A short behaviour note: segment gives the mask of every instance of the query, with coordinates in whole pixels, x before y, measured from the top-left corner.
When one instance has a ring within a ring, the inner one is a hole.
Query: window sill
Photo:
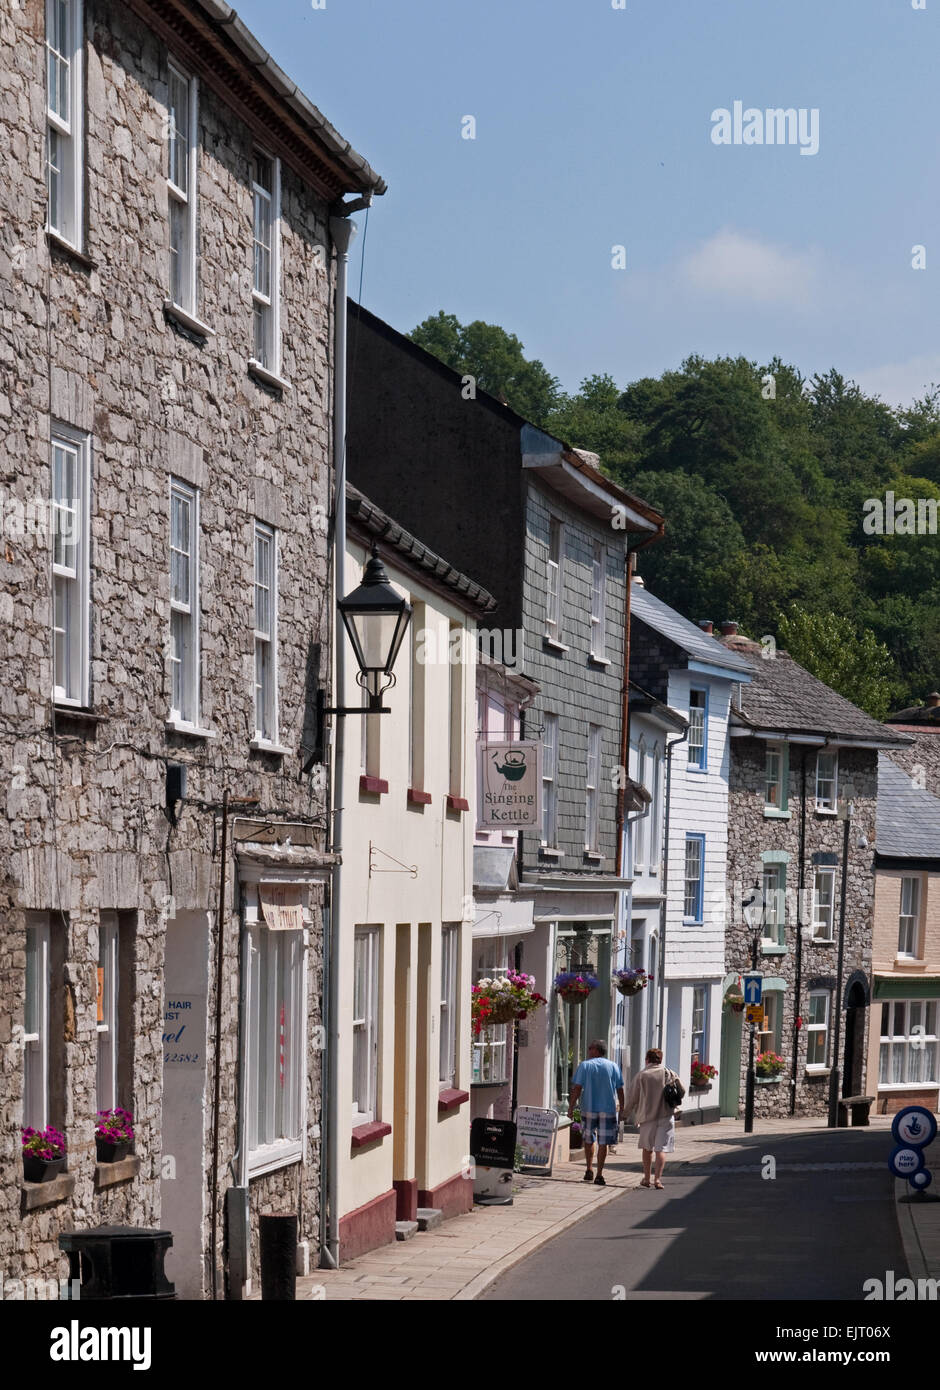
[[[438,1113],[448,1113],[458,1110],[460,1106],[470,1099],[470,1095],[467,1091],[451,1088],[440,1091],[438,1098]]]
[[[471,1091],[475,1090],[499,1087],[505,1086],[509,1084],[508,1078],[502,1080],[480,1081],[471,1082]]]
[[[762,1077],[756,1074],[755,1079],[757,1085],[779,1085],[781,1080],[781,1076],[767,1077]]]
[[[284,756],[290,754],[290,749],[277,743],[261,739],[256,738],[249,741],[249,747],[251,751],[259,752],[279,756]]]
[[[539,855],[549,858],[560,859],[565,855],[563,850],[545,845],[539,845]]]
[[[293,389],[291,383],[266,367],[256,359],[250,358],[247,363],[248,372],[263,384],[278,391],[289,391]]]
[[[360,1148],[380,1140],[392,1133],[392,1126],[384,1122],[374,1121],[356,1126],[352,1129],[351,1142],[353,1149]]]
[[[610,659],[603,657],[598,657],[593,652],[589,654],[588,659],[589,663],[598,666],[606,668],[611,665]]]
[[[891,1091],[908,1092],[920,1092],[931,1089],[937,1089],[940,1084],[937,1080],[928,1080],[923,1082],[903,1083],[878,1083],[877,1089],[879,1093]]]
[[[22,1209],[25,1212],[52,1205],[70,1198],[75,1188],[76,1178],[74,1174],[60,1173],[57,1177],[46,1183],[35,1183],[22,1180],[20,1185]]]
[[[602,864],[604,860],[604,855],[600,853],[585,849],[583,853],[583,857],[585,861],[595,864]]]
[[[682,922],[683,926],[696,926],[703,925],[703,919],[691,919],[683,917]]]
[[[808,1078],[818,1079],[827,1077],[831,1074],[831,1069],[828,1065],[824,1066],[811,1066],[807,1065],[804,1069],[804,1075]]]
[[[217,735],[216,731],[208,729],[171,717],[164,722],[166,731],[192,738],[206,741],[215,739]]]
[[[73,705],[56,700],[53,707],[56,715],[65,718],[85,723],[94,724],[105,722],[110,716],[96,713],[91,709],[77,704]]]
[[[807,945],[816,946],[832,946],[836,944],[835,938],[819,938],[811,935],[806,942]]]
[[[409,805],[425,806],[431,804],[432,800],[431,794],[424,791],[409,787],[407,793],[407,801]]]
[[[907,957],[897,956],[894,961],[894,968],[901,968],[910,967],[921,968],[926,967],[926,959],[922,957]]]
[[[77,248],[53,231],[46,230],[46,240],[51,250],[62,255],[70,260],[77,266],[87,271],[93,271],[97,269],[97,263],[93,261]]]
[[[764,818],[789,820],[793,817],[790,810],[784,810],[765,805],[763,812]]]
[[[707,773],[708,769],[707,766],[696,764],[687,764],[687,771],[691,773],[702,774]]]
[[[543,637],[543,645],[553,650],[563,653],[570,651],[569,646],[546,634]]]
[[[788,954],[788,947],[770,942],[766,943],[762,942],[760,948],[762,955],[770,955],[783,956]]]
[[[371,795],[380,796],[389,792],[389,785],[388,781],[377,777],[361,774],[359,781],[359,789],[360,795]]]
[[[249,1180],[279,1168],[303,1162],[303,1144],[299,1140],[277,1145],[265,1146],[249,1154],[248,1174]]]
[[[446,798],[446,805],[448,810],[455,812],[469,812],[470,808],[469,801],[465,798],[458,796],[448,794]]]
[[[122,1160],[115,1162],[102,1162],[96,1163],[94,1178],[95,1190],[98,1191],[132,1179],[139,1174],[141,1166],[141,1157],[134,1155],[129,1155]]]
[[[207,325],[168,299],[165,299],[163,306],[165,316],[192,333],[205,339],[215,335],[215,331]]]
[[[816,805],[815,813],[820,816],[836,817],[838,814],[838,808],[823,808]]]

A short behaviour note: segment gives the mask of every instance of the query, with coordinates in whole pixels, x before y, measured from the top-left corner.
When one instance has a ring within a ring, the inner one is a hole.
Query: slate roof
[[[906,748],[912,742],[908,736],[892,730],[870,716],[804,669],[783,649],[777,648],[772,658],[764,658],[760,645],[740,635],[722,638],[720,645],[728,645],[748,654],[751,683],[742,687],[740,710],[733,711],[731,723],[760,729],[821,735],[846,741]]]
[[[925,790],[913,787],[909,776],[883,752],[878,759],[878,783],[876,849],[879,856],[897,858],[940,859],[940,799]]]
[[[751,677],[752,666],[749,660],[725,647],[722,643],[653,595],[641,585],[634,582],[631,591],[631,613],[657,632],[679,646],[691,659],[726,669],[730,679],[741,678],[747,679]]]
[[[926,705],[913,707],[899,711],[887,717],[885,723],[909,727],[940,727],[940,705]]]

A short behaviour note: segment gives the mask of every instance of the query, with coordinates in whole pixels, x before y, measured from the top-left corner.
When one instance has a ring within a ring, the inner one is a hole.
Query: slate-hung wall
[[[218,803],[224,790],[306,817],[324,816],[324,794],[296,772],[308,682],[329,668],[326,537],[322,521],[329,508],[331,275],[325,258],[327,206],[285,164],[281,172],[282,373],[294,387],[282,394],[259,385],[246,370],[252,351],[252,154],[257,136],[206,84],[200,84],[198,121],[199,279],[197,314],[214,332],[197,336],[168,323],[167,46],[126,7],[93,0],[84,9],[86,235],[81,256],[64,253],[46,241],[44,4],[28,0],[7,12],[0,30],[0,143],[17,172],[2,185],[6,256],[1,271],[14,288],[0,343],[0,436],[8,470],[4,500],[49,497],[51,420],[86,437],[90,453],[90,705],[99,722],[59,714],[57,743],[51,737],[50,585],[48,539],[25,536],[1,552],[6,677],[0,687],[4,765],[15,770],[0,823],[0,1091],[0,1263],[10,1276],[65,1273],[56,1242],[59,1229],[113,1222],[160,1224],[163,960],[170,896],[178,910],[211,909],[218,886],[217,820],[191,806],[173,829],[164,815],[166,759],[187,764],[189,797]],[[19,1136],[23,1098],[23,1050],[9,1030],[24,1027],[26,911],[57,914],[51,924],[50,1121],[66,1132],[74,1194],[68,1202],[22,1211]],[[92,1132],[96,1093],[96,974],[102,911],[121,912],[124,1028],[133,1039],[120,1061],[120,1100],[135,1111],[140,1174],[114,1187],[96,1191]],[[172,475],[200,489],[201,723],[216,734],[211,741],[169,733],[169,488]],[[254,519],[278,529],[280,738],[292,757],[252,752]],[[225,990],[220,1187],[234,1146],[237,997]],[[296,1209],[301,1192],[298,1165],[258,1179],[254,1204]],[[302,1203],[307,1231],[315,1220],[318,1173],[315,1144],[304,1175]],[[319,993],[321,948],[317,929],[307,958],[311,1010]],[[319,1055],[311,1044],[308,1120],[317,1121]],[[233,920],[225,956],[237,961],[237,924]]]
[[[564,852],[562,858],[543,856],[543,866],[612,873],[616,866],[616,793],[612,775],[620,760],[621,697],[623,672],[625,542],[622,533],[571,507],[563,498],[529,480],[526,501],[525,574],[523,605],[526,657],[524,670],[542,689],[526,720],[543,725],[545,712],[559,715],[557,847]],[[545,641],[548,600],[548,564],[551,521],[554,516],[564,524],[564,588],[561,604],[561,651]],[[589,725],[602,728],[599,791],[599,859],[585,859],[586,799]],[[595,542],[606,547],[605,664],[592,660],[592,569]],[[527,859],[537,862],[527,847]]]

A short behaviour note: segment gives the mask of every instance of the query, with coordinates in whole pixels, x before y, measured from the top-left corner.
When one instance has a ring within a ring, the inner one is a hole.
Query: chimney
[[[699,620],[698,626],[707,634],[713,634],[713,624],[712,620]]]
[[[724,637],[736,635],[738,630],[738,626],[736,621],[726,620],[721,623],[721,633]]]
[[[928,708],[935,708],[940,705],[940,692],[934,691],[927,695],[926,706]]]
[[[643,578],[638,574],[634,574],[632,582],[636,585],[641,588],[645,588],[645,584]]]

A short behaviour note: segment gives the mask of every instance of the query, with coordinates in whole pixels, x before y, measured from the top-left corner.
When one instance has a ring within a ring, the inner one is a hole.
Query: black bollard
[[[262,1300],[294,1301],[296,1297],[297,1215],[260,1215],[260,1255]]]

